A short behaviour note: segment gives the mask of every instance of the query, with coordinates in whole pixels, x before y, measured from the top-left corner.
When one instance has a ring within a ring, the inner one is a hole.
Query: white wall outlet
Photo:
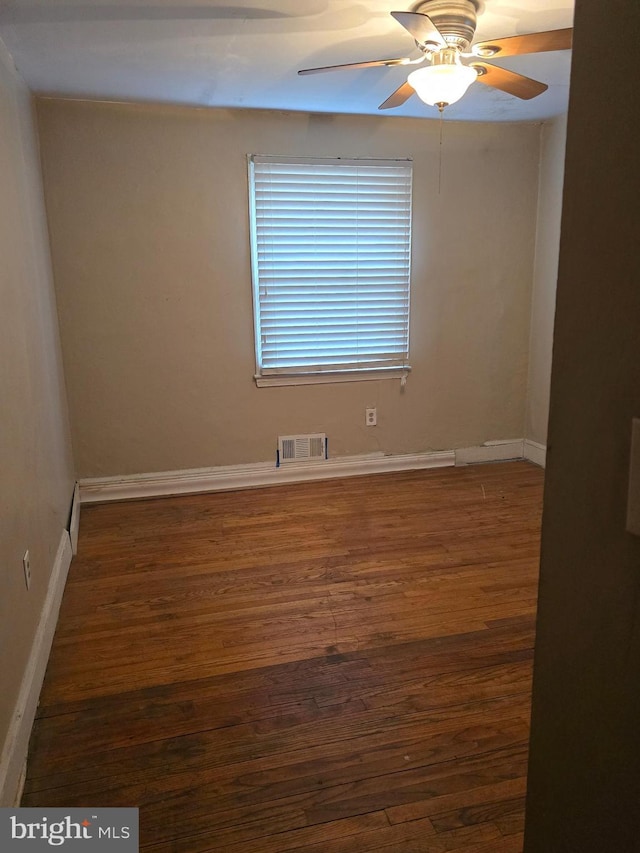
[[[367,407],[365,411],[365,422],[367,426],[377,426],[377,409],[374,407]]]
[[[23,557],[23,567],[25,582],[27,590],[31,589],[30,588],[31,580],[31,576],[30,559],[29,550],[26,550]]]

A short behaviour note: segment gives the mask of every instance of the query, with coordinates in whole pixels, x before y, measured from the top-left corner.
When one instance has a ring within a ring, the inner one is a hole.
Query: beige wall
[[[103,476],[273,460],[277,434],[326,431],[333,457],[381,450],[394,454],[465,446],[523,436],[536,208],[539,128],[533,125],[444,124],[441,191],[438,195],[438,121],[197,109],[39,100],[38,107],[46,191],[75,454],[80,476]],[[395,157],[413,157],[415,190],[411,346],[413,371],[403,392],[398,380],[290,388],[255,388],[247,197],[247,155],[253,153]],[[378,427],[364,427],[364,408],[378,406]]]
[[[29,93],[17,78],[9,56],[0,41],[0,309],[0,503],[0,749],[7,746],[6,737],[41,612],[55,555],[70,507],[74,479],[70,447],[44,211],[36,139]],[[26,591],[21,560],[26,549],[30,549],[32,576],[31,591]]]
[[[527,411],[525,430],[525,438],[545,445],[547,440],[547,424],[549,412],[549,393],[559,247],[566,132],[566,115],[544,124],[542,128],[535,257],[531,314]]]

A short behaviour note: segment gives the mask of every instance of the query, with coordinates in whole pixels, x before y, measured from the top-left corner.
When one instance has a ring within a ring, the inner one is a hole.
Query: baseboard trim
[[[499,440],[487,442],[481,446],[463,448],[455,450],[456,465],[478,464],[481,463],[522,459],[524,455],[524,444],[523,439],[512,439],[510,440]]]
[[[69,527],[69,533],[73,555],[77,555],[80,517],[80,492],[78,483],[76,482],[74,489]]]
[[[27,761],[25,760],[20,776],[18,783],[18,787],[16,792],[14,796],[14,800],[13,807],[19,809],[25,786],[26,782],[27,770]]]
[[[390,455],[381,453],[331,459],[325,462],[293,463],[278,467],[269,462],[99,478],[84,478],[78,482],[81,504],[141,499],[221,491],[228,491],[290,483],[381,473],[444,467],[524,458],[524,439],[488,441],[482,446],[443,451]]]
[[[233,490],[307,481],[389,472],[453,466],[455,462],[454,451],[442,451],[413,454],[394,455],[374,454],[365,456],[343,457],[323,462],[307,463],[291,463],[278,468],[272,463],[261,463],[115,477],[83,479],[79,481],[81,503],[91,503]]]
[[[530,440],[526,439],[524,441],[524,458],[531,462],[544,468],[546,463],[546,455],[547,449],[546,445]]]
[[[29,741],[59,613],[60,605],[72,556],[72,546],[67,530],[63,530],[52,569],[47,593],[17,700],[0,759],[0,807],[13,807],[19,799],[24,779],[24,771],[28,751]]]

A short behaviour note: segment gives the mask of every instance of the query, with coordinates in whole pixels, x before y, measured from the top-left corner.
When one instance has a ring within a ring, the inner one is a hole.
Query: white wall
[[[438,189],[439,122],[414,119],[294,114],[45,100],[38,101],[45,185],[76,461],[80,477],[115,475],[273,460],[278,434],[327,432],[332,457],[377,451],[404,453],[463,447],[523,436],[538,175],[539,126],[531,125],[446,123],[444,130],[441,193]],[[247,154],[340,155],[414,158],[414,208],[411,347],[412,372],[404,392],[396,380],[289,388],[255,388],[247,192]],[[378,427],[364,427],[365,406],[378,406]]]
[[[527,404],[525,438],[542,445],[546,445],[549,410],[549,396],[557,277],[558,271],[566,131],[566,115],[544,123],[541,133],[540,167],[531,320]]]
[[[70,507],[74,478],[46,228],[35,126],[30,95],[15,72],[9,55],[0,41],[0,363],[0,504],[0,684],[0,805],[11,804],[23,755],[16,754],[14,737],[18,731],[19,697],[45,604],[49,583]],[[31,553],[32,588],[27,592],[21,562],[26,549]],[[18,752],[26,747],[24,736]]]

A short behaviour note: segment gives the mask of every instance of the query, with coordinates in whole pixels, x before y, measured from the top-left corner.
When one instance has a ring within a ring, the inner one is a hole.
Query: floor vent
[[[325,434],[310,434],[306,435],[278,436],[277,465],[300,461],[324,461],[327,457],[327,440]]]

